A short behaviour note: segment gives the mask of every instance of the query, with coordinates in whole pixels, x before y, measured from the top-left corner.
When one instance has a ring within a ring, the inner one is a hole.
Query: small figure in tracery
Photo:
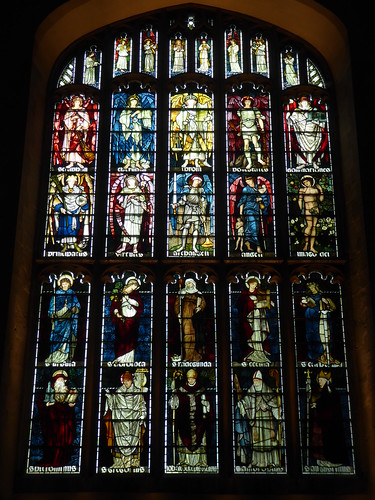
[[[176,38],[173,40],[171,40],[171,72],[172,76],[178,74],[185,72],[185,51],[186,43],[185,39],[181,39],[181,35],[176,35]]]
[[[205,33],[202,33],[201,38],[196,40],[196,45],[197,61],[196,63],[197,71],[211,76],[213,71],[212,67],[211,56],[212,52],[211,50],[212,44],[212,40],[207,37],[209,36]]]
[[[263,75],[268,76],[268,46],[266,41],[260,33],[252,40],[251,47],[252,56],[253,64],[253,71]]]
[[[240,34],[234,27],[227,32],[226,44],[227,56],[227,76],[234,74],[242,73],[242,66],[241,68],[242,60],[242,51]]]
[[[156,75],[156,65],[155,67],[156,59],[157,47],[156,34],[151,27],[150,27],[142,31],[142,71],[149,74]]]
[[[122,74],[122,73],[130,71],[131,42],[131,41],[125,33],[116,39],[115,46],[115,58],[114,56],[115,75]]]

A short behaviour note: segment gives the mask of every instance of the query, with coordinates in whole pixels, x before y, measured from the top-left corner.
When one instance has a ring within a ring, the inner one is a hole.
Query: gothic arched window
[[[79,40],[61,56],[51,78],[47,111],[43,182],[40,196],[45,218],[35,255],[40,279],[38,315],[36,319],[32,404],[26,470],[27,474],[78,474],[92,470],[97,476],[167,474],[219,475],[223,471],[232,476],[287,475],[290,461],[303,474],[353,475],[355,471],[353,451],[343,296],[344,280],[343,220],[339,219],[340,201],[335,194],[340,181],[334,93],[328,69],[319,54],[300,40],[272,26],[224,11],[197,9],[190,11],[175,9],[120,22]]]

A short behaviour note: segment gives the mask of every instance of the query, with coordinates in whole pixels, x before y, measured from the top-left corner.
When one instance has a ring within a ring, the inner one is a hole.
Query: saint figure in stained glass
[[[214,423],[214,411],[213,407],[214,403],[209,393],[200,380],[199,371],[195,369],[189,369],[184,376],[180,377],[176,376],[172,377],[171,386],[172,392],[168,401],[168,405],[170,409],[172,422],[172,442],[173,464],[178,471],[195,472],[204,472],[209,465],[208,450],[210,446],[213,433]],[[173,373],[177,375],[177,371]]]
[[[269,148],[269,129],[270,121],[267,96],[232,95],[228,97],[227,117],[229,165],[238,169],[248,170],[261,169],[267,169],[270,159]]]
[[[70,173],[53,175],[50,179],[48,202],[48,209],[46,229],[45,248],[49,256],[56,252],[60,255],[87,257],[91,243],[92,219],[93,211],[94,182],[93,177],[86,173],[74,173]]]
[[[56,105],[54,123],[53,146],[53,164],[56,166],[62,166],[67,169],[79,170],[87,167],[95,160],[95,154],[98,106],[89,98],[79,95],[75,95],[70,98],[65,99]]]
[[[175,39],[171,40],[171,76],[182,73],[186,70],[185,66],[186,56],[186,40],[181,37],[181,35],[176,35]]]
[[[298,54],[288,49],[282,56],[282,70],[283,84],[283,88],[294,86],[299,84],[298,65]]]
[[[268,76],[268,44],[261,34],[258,34],[251,42],[251,51],[252,71],[263,75]]]
[[[335,375],[329,370],[322,369],[316,372],[311,372],[316,376],[311,385],[311,390],[308,391],[308,437],[308,463],[310,467],[316,465],[321,472],[335,471],[337,468],[348,465],[347,437],[345,434],[343,416],[343,408],[340,396],[334,385],[334,379]]]
[[[111,178],[109,212],[109,223],[110,237],[108,243],[108,249],[109,253],[113,253],[117,256],[132,256],[149,254],[151,250],[152,222],[154,194],[153,175],[141,174],[112,174]]]
[[[72,273],[66,272],[60,274],[54,285],[54,293],[51,299],[48,310],[48,315],[51,320],[50,349],[50,353],[45,362],[46,365],[72,362],[74,358],[77,341],[78,317],[81,307],[75,291],[73,290],[74,278]]]
[[[113,104],[112,141],[112,152],[115,165],[119,168],[135,171],[144,170],[152,168],[154,164],[155,140],[155,96],[150,93],[134,93],[132,94],[119,92],[121,93],[114,94]]]
[[[131,68],[131,54],[132,40],[126,35],[128,34],[124,34],[117,38],[115,42],[114,67],[114,75],[117,76],[125,72],[129,72]]]
[[[335,302],[330,294],[324,292],[320,287],[318,282],[311,280],[306,283],[306,293],[301,297],[300,306],[304,312],[305,322],[305,328],[307,355],[308,360],[328,366],[332,366],[340,365],[340,361],[335,359],[334,352],[340,349],[340,340],[338,345],[334,345],[334,339],[339,340],[333,331],[334,323],[333,319],[335,314],[336,308]]]
[[[244,382],[247,388],[246,392],[240,385],[239,378],[235,375],[235,387],[237,394],[237,403],[235,407],[236,461],[250,470],[257,471],[270,470],[280,468],[282,464],[282,413],[281,400],[279,392],[279,370],[269,370],[266,377],[261,369],[257,369],[252,374],[250,388],[248,381]]]
[[[141,63],[142,71],[146,73],[156,76],[156,66],[157,42],[156,34],[151,27],[150,27],[142,31],[142,36],[141,40],[142,46],[142,58]]]
[[[288,167],[297,169],[297,170],[310,168],[315,170],[326,169],[330,167],[328,149],[328,137],[326,107],[319,99],[311,99],[303,95],[299,100],[291,100],[285,108],[285,115],[287,139],[287,147],[291,156]]]
[[[227,64],[227,76],[234,74],[242,73],[242,45],[241,34],[236,28],[232,28],[226,32],[226,48],[227,56],[226,60]]]
[[[113,276],[111,283],[106,284],[104,308],[103,353],[103,362],[111,366],[129,366],[137,362],[150,363],[150,348],[152,332],[151,322],[152,314],[151,307],[150,284],[144,284],[144,276],[139,276],[132,272],[128,272],[121,276]]]
[[[235,305],[238,312],[238,328],[240,336],[239,343],[242,352],[241,357],[241,362],[256,362],[266,366],[271,363],[271,351],[269,339],[271,331],[270,325],[271,311],[275,306],[271,299],[270,288],[262,289],[260,279],[254,275],[249,275],[245,281],[245,288],[240,294]]]
[[[322,257],[332,256],[336,254],[336,228],[333,201],[333,193],[332,176],[328,174],[319,175],[315,174],[309,174],[303,175],[289,173],[288,178],[289,205],[291,252],[297,256]]]
[[[82,419],[82,404],[83,370],[79,368],[54,369],[50,368],[39,368],[36,373],[34,403],[28,461],[28,473],[48,473],[52,474],[61,473],[76,473],[80,470]]]
[[[207,33],[202,33],[201,38],[196,40],[196,71],[203,73],[207,75],[212,76],[213,69],[211,60],[212,56],[212,39],[208,38]]]
[[[212,98],[206,94],[200,93],[180,93],[171,96],[171,121],[170,125],[171,139],[171,165],[175,164],[182,169],[194,167],[199,170],[203,167],[212,167],[213,131],[213,121]]]
[[[270,181],[266,177],[251,175],[239,176],[236,174],[229,174],[229,195],[230,229],[231,233],[230,248],[231,253],[241,252],[242,256],[262,256],[267,253],[274,253],[273,228],[273,195]]]
[[[213,251],[213,241],[212,237],[213,225],[213,190],[211,178],[205,174],[177,174],[175,173],[170,181],[169,193],[171,198],[170,210],[169,241],[169,251],[176,255],[186,252],[186,256],[203,255],[210,255]]]
[[[139,467],[145,463],[144,452],[144,444],[147,437],[146,430],[148,409],[145,397],[148,392],[147,381],[148,369],[138,369],[133,373],[128,370],[123,373],[120,378],[122,384],[116,390],[105,388],[105,406],[103,419],[106,430],[106,434],[107,444],[111,451],[113,463],[107,468],[115,473],[118,469],[121,472],[131,472],[135,469],[139,471]]]
[[[85,52],[84,69],[84,75],[83,82],[84,84],[99,87],[99,81],[100,69],[99,67],[101,63],[100,60],[101,56],[101,52],[96,50],[96,48],[91,48],[89,51]]]

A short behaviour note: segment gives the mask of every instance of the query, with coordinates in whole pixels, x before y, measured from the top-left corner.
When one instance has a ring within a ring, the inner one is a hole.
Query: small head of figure
[[[305,188],[311,187],[315,185],[315,181],[314,177],[313,177],[309,175],[306,175],[301,178],[301,183]]]
[[[186,374],[187,381],[189,386],[193,386],[196,384],[196,380],[198,375],[196,371],[194,369],[190,369]]]
[[[140,288],[140,283],[138,279],[134,277],[129,277],[125,282],[125,284],[122,290],[123,293],[127,295]]]
[[[320,292],[320,288],[319,288],[318,284],[312,281],[306,284],[307,291],[312,294],[316,294]]]
[[[133,375],[128,370],[121,375],[121,381],[127,390],[128,389],[130,388],[133,382]]]
[[[256,370],[253,376],[253,384],[256,391],[261,391],[262,389],[263,383],[263,379],[262,374],[260,370]]]
[[[249,289],[249,292],[254,292],[260,284],[260,279],[255,276],[251,276],[247,278],[245,283],[247,288]]]
[[[57,370],[59,371],[54,372],[52,376],[52,383],[55,393],[66,393],[68,389],[66,385],[66,380],[68,379],[68,375],[66,371],[62,370]]]
[[[73,283],[73,276],[69,273],[61,273],[57,281],[57,285],[60,286],[58,287],[64,291],[66,291],[68,290],[72,287]]]
[[[328,388],[332,380],[331,379],[332,375],[330,371],[326,371],[322,370],[317,374],[317,381],[319,389],[321,390],[327,385]]]
[[[244,108],[251,108],[253,103],[253,98],[250,96],[245,96],[241,99],[242,105],[243,103]]]

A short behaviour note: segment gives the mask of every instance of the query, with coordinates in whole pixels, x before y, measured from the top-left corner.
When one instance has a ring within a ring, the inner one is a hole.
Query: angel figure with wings
[[[171,95],[171,152],[174,157],[176,162],[176,166],[183,168],[194,166],[198,171],[203,167],[212,167],[209,161],[212,155],[213,143],[213,121],[212,98],[202,93],[183,93]]]
[[[272,216],[273,198],[271,184],[266,178],[259,176],[246,175],[237,177],[230,176],[230,192],[229,196],[230,216],[230,221],[232,237],[234,242],[240,236],[246,252],[255,252],[261,257],[264,251],[269,251],[270,239],[272,228]],[[241,235],[236,233],[241,226]],[[241,220],[241,224],[237,223]]]
[[[120,244],[115,251],[116,256],[124,255],[127,251],[135,255],[140,251],[145,251],[151,242],[153,203],[153,197],[154,193],[152,176],[144,174],[122,174],[114,176],[111,185],[109,219],[111,237]]]
[[[213,247],[213,243],[210,237],[212,230],[212,213],[213,189],[211,180],[208,175],[186,173],[188,174],[175,174],[171,180],[169,192],[171,196],[170,215],[170,224],[172,235],[170,242],[170,251],[174,245],[174,240],[180,241],[178,247],[172,249],[176,252],[180,252],[187,249],[188,237],[191,237],[191,248],[193,253],[197,254],[203,249],[208,249]]]

